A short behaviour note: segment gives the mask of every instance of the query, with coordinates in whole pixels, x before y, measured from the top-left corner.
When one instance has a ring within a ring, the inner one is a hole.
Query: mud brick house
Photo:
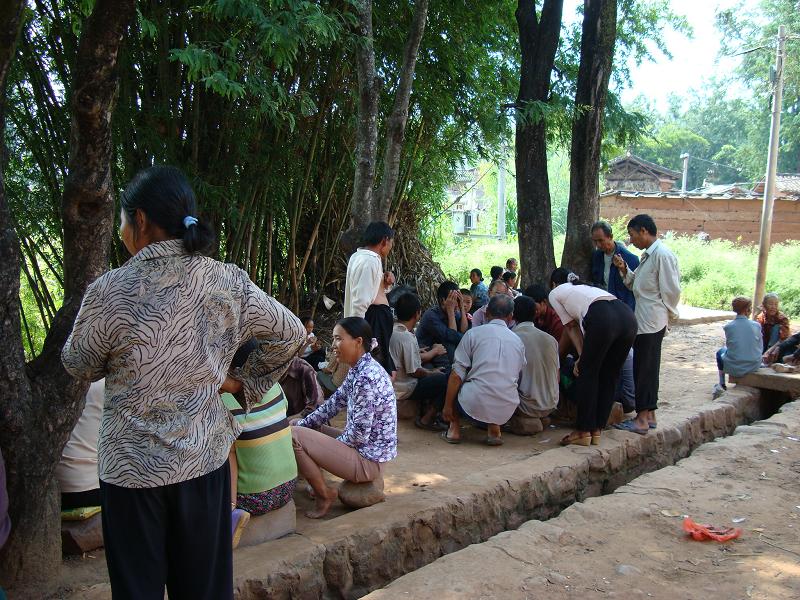
[[[754,185],[737,183],[712,185],[701,189],[682,192],[675,188],[682,174],[628,153],[610,161],[606,179],[606,191],[600,195],[600,213],[603,219],[614,220],[645,212],[655,218],[660,230],[686,234],[706,233],[711,239],[725,239],[747,243],[758,243],[759,238],[764,182],[759,182]],[[800,240],[800,174],[780,174],[777,178],[771,241],[775,243],[790,240]]]
[[[661,231],[672,231],[685,234],[707,233],[712,239],[725,239],[747,243],[758,243],[762,205],[763,182],[759,182],[751,190],[747,184],[716,185],[683,193],[677,190],[661,191],[645,191],[612,189],[600,194],[600,213],[603,218],[611,220],[646,212],[655,219]],[[800,174],[783,174],[778,177],[771,239],[773,243],[791,240],[800,240]]]

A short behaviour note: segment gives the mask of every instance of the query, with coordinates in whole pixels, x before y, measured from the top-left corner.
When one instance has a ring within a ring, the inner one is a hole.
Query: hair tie
[[[186,216],[183,220],[183,225],[187,230],[190,226],[195,225],[198,223],[198,219],[192,216]]]
[[[572,272],[570,272],[567,276],[567,282],[572,283],[578,280],[579,280],[579,276]]]
[[[372,338],[370,346],[370,351],[375,350],[378,346],[379,344],[377,339],[376,338]]]

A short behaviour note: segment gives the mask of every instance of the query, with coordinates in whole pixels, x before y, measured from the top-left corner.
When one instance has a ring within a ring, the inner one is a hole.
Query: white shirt
[[[549,293],[549,302],[558,315],[564,325],[577,320],[583,332],[582,322],[591,304],[598,299],[615,300],[615,296],[604,290],[587,285],[575,285],[569,282],[559,285]]]
[[[61,493],[73,493],[89,491],[99,488],[98,466],[98,444],[100,424],[103,412],[105,383],[105,378],[91,384],[87,393],[84,409],[70,436],[69,440],[63,450],[61,459],[55,470],[55,474]]]
[[[656,240],[652,245],[643,252],[639,266],[634,271],[628,270],[623,280],[625,285],[633,292],[636,302],[635,314],[637,321],[639,334],[656,333],[667,327],[670,321],[678,318],[678,307],[681,293],[679,268],[677,258],[660,240]]]
[[[375,300],[383,285],[383,271],[381,257],[376,253],[365,248],[360,248],[349,258],[346,275],[344,306],[344,318],[353,316],[364,317],[368,308]]]
[[[396,367],[396,375],[393,385],[397,400],[402,400],[413,394],[419,380],[411,375],[422,367],[419,346],[416,336],[412,333],[401,323],[395,323],[389,346],[392,359]]]
[[[554,338],[547,333],[536,328],[532,322],[526,321],[517,325],[512,331],[523,341],[527,366],[522,371],[518,386],[520,401],[519,411],[530,416],[537,416],[536,412],[554,409],[558,403],[559,395],[559,367],[558,344]]]
[[[506,322],[500,319],[494,319],[484,326],[471,329],[466,332],[455,352],[452,369],[464,382],[459,392],[458,400],[463,409],[470,417],[486,423],[503,424],[512,416],[520,401],[517,387],[520,375],[526,365],[525,348],[520,338],[508,329]]]

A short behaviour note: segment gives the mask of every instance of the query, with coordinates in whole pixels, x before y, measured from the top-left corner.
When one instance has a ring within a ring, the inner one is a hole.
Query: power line
[[[736,167],[702,158],[692,155],[688,155],[687,152],[688,157],[692,159],[707,163],[713,165],[727,168],[739,172],[743,169]]]

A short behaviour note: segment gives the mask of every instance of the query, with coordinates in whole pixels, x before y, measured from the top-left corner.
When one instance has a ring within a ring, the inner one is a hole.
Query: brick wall
[[[654,197],[630,197],[619,195],[608,195],[600,198],[600,213],[602,218],[612,220],[641,213],[649,214],[655,220],[660,232],[671,230],[679,233],[694,234],[705,231],[713,239],[725,239],[750,243],[759,243],[762,199]],[[788,240],[800,240],[800,200],[775,200],[771,240],[775,243]]]

